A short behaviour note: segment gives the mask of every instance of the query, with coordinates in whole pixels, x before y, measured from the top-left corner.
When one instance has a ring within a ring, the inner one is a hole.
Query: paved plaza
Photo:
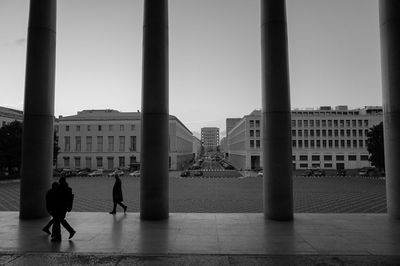
[[[262,213],[262,178],[258,177],[238,178],[179,178],[179,172],[171,172],[170,185],[170,212],[175,213],[183,212],[206,213]],[[386,213],[385,180],[377,178],[347,177],[296,177],[294,179],[294,204],[296,213]],[[111,194],[114,178],[102,177],[74,177],[66,179],[75,193],[74,212],[107,212],[111,210],[112,206]],[[0,183],[0,211],[19,211],[19,182],[14,182]],[[124,197],[129,212],[139,212],[139,179],[131,177],[122,177]],[[211,175],[217,176],[216,172]]]

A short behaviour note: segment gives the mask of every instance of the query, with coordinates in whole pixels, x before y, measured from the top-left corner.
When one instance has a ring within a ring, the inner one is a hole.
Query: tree
[[[383,170],[385,169],[384,150],[384,145],[383,126],[383,122],[381,122],[381,123],[377,125],[372,127],[368,132],[367,137],[367,147],[369,154],[370,152],[369,159],[369,160],[373,166],[377,167],[378,169]]]
[[[6,171],[10,174],[14,174],[18,172],[21,164],[21,151],[22,123],[18,121],[14,121],[0,128],[0,171]]]
[[[54,131],[54,137],[53,154],[53,165],[57,166],[57,160],[60,148],[58,145],[59,138],[56,131]]]

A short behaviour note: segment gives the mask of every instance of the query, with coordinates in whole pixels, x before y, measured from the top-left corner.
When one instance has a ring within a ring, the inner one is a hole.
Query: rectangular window
[[[319,137],[320,137],[320,130],[316,130],[316,136]]]
[[[356,127],[356,120],[352,120],[352,127]]]
[[[338,130],[334,130],[334,136],[337,137],[338,137],[339,133],[338,135]]]
[[[63,157],[64,163],[64,168],[70,168],[70,157]]]
[[[300,161],[307,161],[308,160],[308,156],[306,155],[300,155]]]
[[[362,120],[358,120],[358,127],[362,127]]]
[[[316,120],[316,127],[320,127],[320,120]]]
[[[124,131],[124,125],[120,125],[120,131]]]
[[[86,164],[86,168],[87,168],[91,169],[92,168],[91,157],[87,157],[85,158]]]
[[[295,137],[296,135],[296,130],[292,130],[292,136]]]
[[[347,148],[351,148],[351,140],[346,140],[347,144]]]
[[[80,131],[80,125],[77,125],[76,127],[76,131]]]
[[[102,131],[102,126],[100,125],[98,125],[98,131]]]
[[[135,125],[131,125],[131,131],[134,131],[135,129]]]
[[[75,164],[75,168],[80,169],[81,167],[81,158],[79,157],[74,157]]]
[[[342,128],[342,130],[340,130],[340,136],[343,137],[345,136],[345,132]]]
[[[338,120],[334,120],[334,127],[338,127]]]
[[[369,155],[361,155],[360,157],[361,161],[368,161]]]
[[[86,136],[86,152],[91,152],[92,150],[92,136]]]
[[[322,127],[326,127],[326,120],[322,120]]]
[[[324,161],[332,161],[332,155],[324,155]]]
[[[87,125],[87,131],[91,131],[91,126],[89,125]]]
[[[250,137],[254,137],[254,130],[250,130]]]
[[[319,161],[320,160],[320,156],[318,155],[312,155],[312,161]]]
[[[260,148],[260,140],[256,140],[256,148]]]
[[[250,120],[250,128],[254,128],[254,120]]]
[[[109,131],[113,131],[113,125],[109,125]]]
[[[367,137],[368,137],[368,131],[370,130],[367,129],[365,130],[364,131],[364,136]]]
[[[359,146],[361,149],[364,145],[363,144],[363,140],[359,140]]]
[[[302,146],[302,140],[298,140],[298,147],[301,148],[302,148],[303,144]]]
[[[302,120],[298,120],[298,127],[302,127]]]
[[[336,161],[344,161],[344,155],[336,155]]]
[[[103,150],[103,137],[101,136],[97,136],[97,150],[98,152],[102,152]]]
[[[333,144],[333,141],[331,140],[329,140],[328,143],[329,148],[332,148]]]
[[[339,146],[339,141],[337,140],[334,141],[335,144],[335,148],[338,148]]]
[[[357,156],[355,155],[348,155],[348,160],[351,161],[356,161],[357,160]]]
[[[326,137],[326,130],[322,130],[322,136],[325,137]]]
[[[310,140],[310,147],[313,148],[314,148],[315,144],[314,140]]]
[[[260,128],[260,120],[255,120],[255,122],[256,128]]]
[[[345,148],[345,140],[340,140],[340,144],[341,148]]]
[[[66,125],[66,130],[68,133],[69,129],[69,125]]]
[[[343,128],[344,126],[344,120],[340,120],[340,127]]]
[[[353,148],[357,148],[357,140],[353,140]]]
[[[364,120],[364,127],[368,127],[369,123],[368,125],[368,120]]]
[[[328,136],[331,137],[332,137],[332,130],[328,130]]]
[[[304,140],[304,147],[307,148],[308,148],[308,140]]]
[[[330,163],[325,163],[324,166],[324,168],[332,168],[332,164]]]
[[[296,126],[296,120],[291,120],[291,126],[294,127]]]
[[[314,137],[314,130],[310,130],[310,136],[313,137]]]
[[[250,148],[254,148],[254,140],[250,140]]]
[[[348,129],[346,131],[346,136],[349,137],[351,136],[351,131],[352,130]]]
[[[256,137],[260,137],[260,130],[256,130]]]
[[[108,150],[109,152],[113,152],[114,150],[114,136],[108,136]]]
[[[304,137],[308,137],[308,130],[304,130]]]
[[[121,152],[125,151],[125,136],[120,136],[119,139],[119,151]]]
[[[361,130],[358,130],[358,136],[361,137],[363,136],[363,130],[359,129]]]
[[[120,158],[119,156],[119,167],[125,167],[125,157],[121,156]]]
[[[327,145],[326,140],[322,140],[322,147],[325,148],[326,148]]]
[[[292,147],[295,148],[296,146],[296,140],[292,140]]]
[[[304,123],[304,127],[308,127],[308,120],[304,120],[303,123]]]
[[[350,127],[350,120],[346,120],[346,126],[349,127]]]
[[[130,156],[130,164],[132,164],[136,163],[136,157],[134,156]]]
[[[296,134],[300,137],[302,137],[302,130],[298,130],[298,134]]]
[[[328,127],[331,128],[332,126],[332,120],[328,120]]]
[[[308,164],[300,164],[300,168],[308,168]]]
[[[76,152],[80,152],[81,150],[81,136],[75,136],[75,150]]]
[[[65,150],[63,151],[68,152],[70,151],[70,136],[65,136],[64,141],[65,139]]]
[[[316,147],[319,148],[320,148],[321,144],[320,140],[316,140]]]
[[[130,151],[136,151],[136,136],[130,136]]]
[[[101,157],[96,157],[96,165],[98,169],[103,167],[103,158]]]
[[[310,127],[314,127],[314,120],[313,120],[308,121],[310,122]]]
[[[352,131],[352,136],[355,137],[357,136],[357,132],[354,128]]]

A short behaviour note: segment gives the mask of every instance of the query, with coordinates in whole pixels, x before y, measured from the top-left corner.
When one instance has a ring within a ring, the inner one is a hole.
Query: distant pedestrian
[[[48,191],[46,194],[46,209],[48,213],[52,216],[52,218],[48,223],[42,230],[43,231],[50,235],[51,233],[49,229],[53,225],[54,221],[54,217],[56,212],[57,190],[59,186],[59,183],[57,182],[53,182],[52,184],[52,188],[48,190]]]
[[[124,210],[124,214],[125,212],[126,214],[127,206],[123,204],[122,184],[121,179],[117,176],[119,175],[115,175],[115,182],[113,188],[112,194],[113,198],[113,210],[109,213],[112,214],[116,214],[116,210],[117,204],[121,206]]]
[[[74,236],[76,232],[69,224],[65,219],[66,213],[72,211],[73,199],[74,195],[72,193],[72,189],[68,185],[64,177],[61,177],[59,181],[59,185],[57,189],[56,202],[54,218],[54,222],[52,230],[52,241],[59,242],[61,241],[61,231],[60,224],[62,224],[65,229],[69,232],[69,240]]]

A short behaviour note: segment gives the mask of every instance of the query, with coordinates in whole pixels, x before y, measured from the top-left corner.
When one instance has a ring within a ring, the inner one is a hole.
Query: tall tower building
[[[218,146],[219,146],[219,128],[215,127],[203,127],[205,128],[201,128],[201,140],[202,144],[204,147],[205,151],[216,151]]]

